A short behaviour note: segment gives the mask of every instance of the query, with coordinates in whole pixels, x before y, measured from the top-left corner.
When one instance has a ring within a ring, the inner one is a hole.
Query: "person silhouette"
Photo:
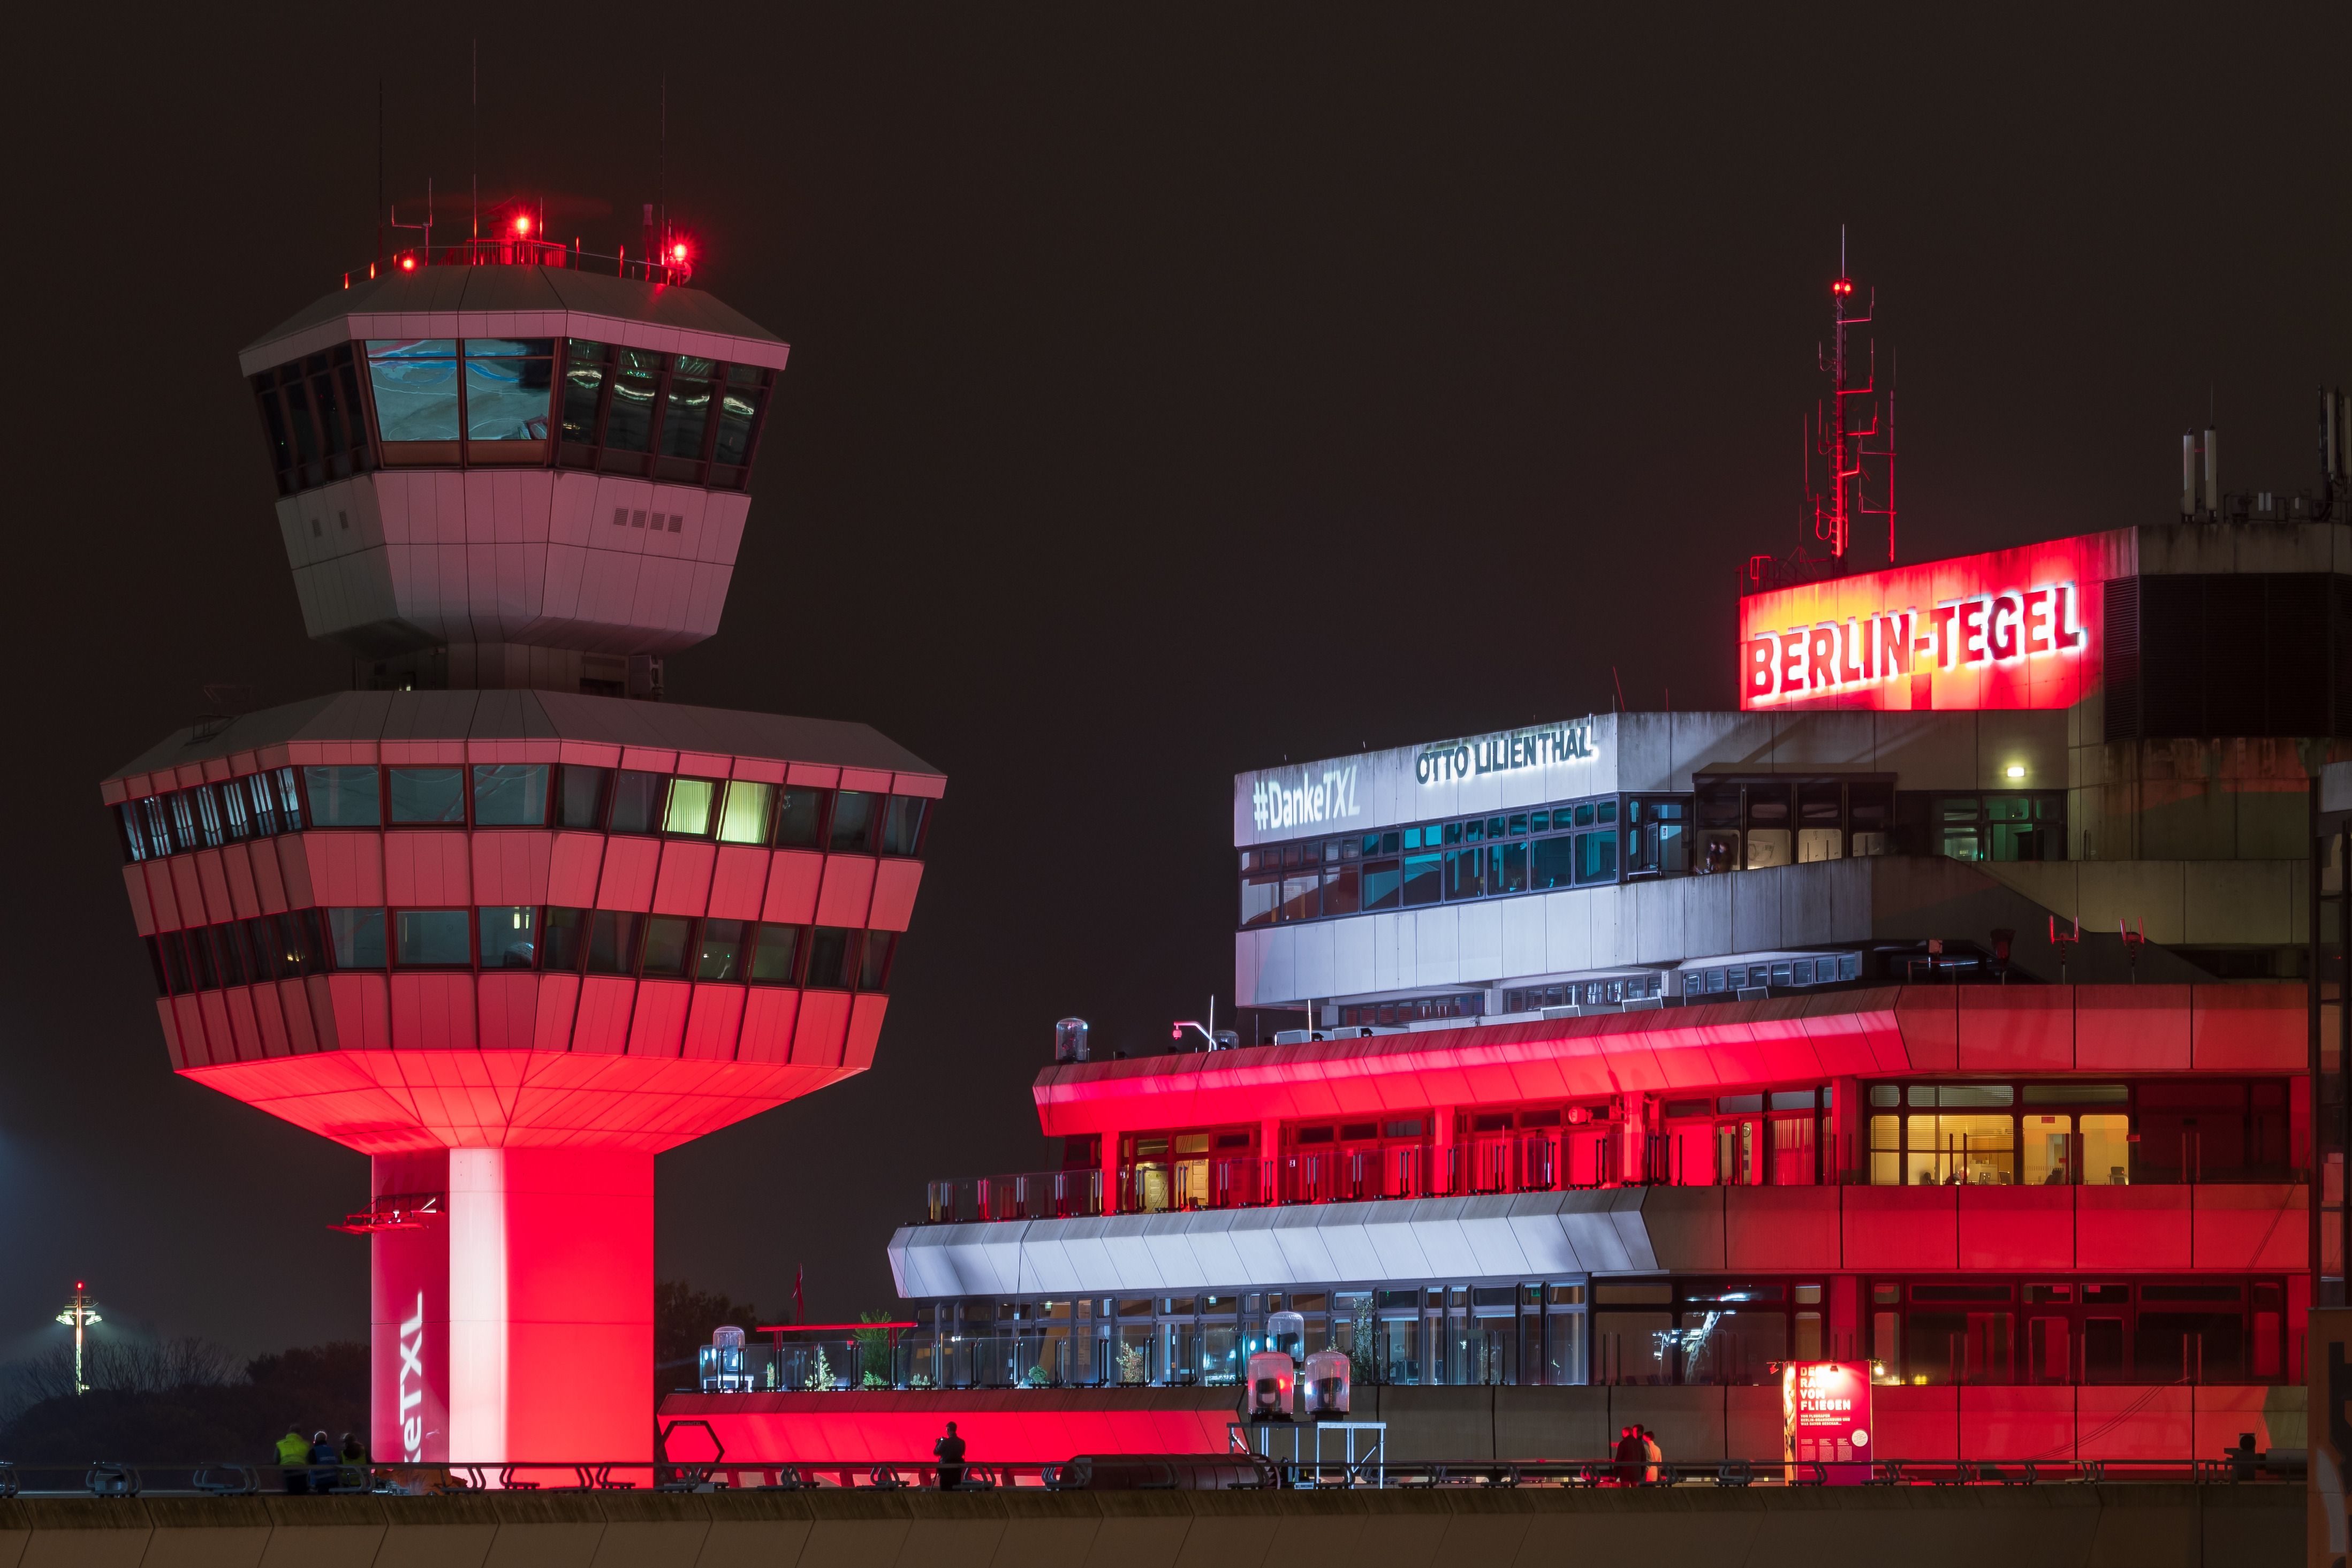
[[[940,1490],[950,1490],[961,1484],[963,1476],[966,1444],[958,1435],[957,1425],[953,1420],[946,1423],[945,1435],[935,1443],[933,1451],[940,1463],[938,1469]]]

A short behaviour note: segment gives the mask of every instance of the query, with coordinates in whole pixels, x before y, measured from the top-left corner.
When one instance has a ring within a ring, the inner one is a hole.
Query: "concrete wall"
[[[2206,977],[2159,948],[2171,944],[2284,946],[2305,941],[2306,862],[2284,859],[2198,859],[1973,863],[1941,857],[1879,856],[1710,875],[1655,879],[1257,928],[1235,934],[1236,986],[1244,1006],[1270,1006],[1417,988],[1481,988],[1567,974],[1703,961],[1727,956],[1934,937],[1972,939],[1988,946],[1997,926],[2016,931],[2015,963],[2033,977],[2054,982],[2060,968],[2047,940],[2050,916],[2080,920],[2086,938],[2066,970],[2073,981],[2190,980]],[[2118,915],[2143,925],[2151,947],[2127,965],[2115,928]],[[2305,797],[2293,796],[2299,839]]]
[[[2128,1563],[2134,1568],[2271,1568],[2297,1559],[2305,1528],[2304,1488],[2105,1484],[2031,1487],[1572,1490],[1555,1489],[1273,1492],[936,1493],[868,1490],[798,1493],[496,1495],[450,1498],[0,1501],[0,1568],[141,1568],[185,1563],[221,1568],[919,1568],[931,1564],[1035,1568],[1343,1563],[1367,1568],[1556,1563],[1575,1561],[1708,1564],[1710,1568],[1813,1568],[1824,1562],[1865,1562],[1931,1568],[2076,1568]]]

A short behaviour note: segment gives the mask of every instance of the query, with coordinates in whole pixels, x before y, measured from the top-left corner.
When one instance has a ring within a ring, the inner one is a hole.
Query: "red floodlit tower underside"
[[[943,777],[866,726],[664,704],[660,659],[715,631],[747,515],[750,466],[785,345],[696,290],[560,267],[428,264],[325,298],[244,351],[278,480],[278,517],[309,629],[348,650],[365,689],[198,724],[168,737],[102,783],[122,840],[125,891],[154,967],[158,1016],[175,1071],[372,1157],[371,1202],[337,1227],[370,1236],[373,1454],[385,1462],[643,1461],[652,1454],[653,1156],[868,1067]]]

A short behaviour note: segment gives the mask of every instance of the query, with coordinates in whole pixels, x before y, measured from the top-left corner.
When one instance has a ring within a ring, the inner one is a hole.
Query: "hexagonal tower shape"
[[[866,727],[659,703],[659,657],[715,630],[744,520],[753,449],[785,344],[673,277],[597,276],[560,247],[463,246],[327,297],[244,353],[279,490],[278,515],[310,632],[352,649],[363,689],[198,724],[167,737],[102,783],[122,838],[124,886],[154,967],[157,1014],[173,1071],[372,1156],[372,1203],[346,1220],[371,1243],[374,1454],[386,1460],[646,1459],[652,1447],[653,1155],[869,1066],[944,777]]]

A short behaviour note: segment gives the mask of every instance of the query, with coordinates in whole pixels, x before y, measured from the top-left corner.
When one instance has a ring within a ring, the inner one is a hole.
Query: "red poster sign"
[[[2041,709],[2070,707],[2096,685],[2105,580],[2128,572],[2120,535],[2093,535],[1990,553],[1844,577],[1748,596],[1740,601],[1741,708]]]
[[[1867,1362],[1790,1362],[1783,1365],[1784,1459],[1791,1463],[1822,1463],[1827,1467],[1823,1479],[1830,1484],[1861,1484],[1868,1479],[1873,1440],[1871,1370]]]

